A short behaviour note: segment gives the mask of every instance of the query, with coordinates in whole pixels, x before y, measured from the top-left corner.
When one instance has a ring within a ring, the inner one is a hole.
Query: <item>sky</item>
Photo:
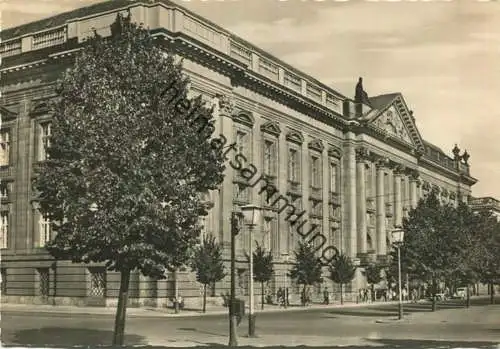
[[[357,78],[362,75],[365,90],[371,96],[387,93],[401,92],[409,108],[413,110],[417,125],[423,138],[439,147],[449,155],[455,143],[470,154],[471,174],[480,181],[473,188],[473,196],[492,196],[500,199],[500,102],[496,102],[500,95],[500,1],[462,0],[343,0],[204,0],[173,0],[189,9],[207,18],[349,97],[353,97]],[[98,2],[103,0],[2,0],[2,28],[11,27]]]

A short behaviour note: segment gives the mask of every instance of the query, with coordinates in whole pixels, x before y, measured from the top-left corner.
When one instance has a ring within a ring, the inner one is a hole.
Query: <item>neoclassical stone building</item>
[[[454,203],[467,199],[476,180],[471,176],[467,153],[455,148],[451,156],[423,139],[415,124],[415,116],[400,93],[369,97],[358,80],[354,98],[345,96],[202,17],[166,0],[148,1],[115,0],[101,3],[3,31],[1,44],[3,93],[1,99],[1,244],[2,300],[13,302],[41,302],[57,304],[109,304],[115,301],[119,284],[118,275],[104,271],[102,265],[77,265],[52,259],[42,246],[51,238],[50,222],[40,215],[31,184],[33,168],[45,158],[45,146],[51,141],[50,112],[46,102],[54,97],[54,82],[71,64],[82,42],[95,30],[105,36],[119,11],[130,11],[132,18],[150,28],[164,49],[184,59],[184,71],[190,76],[192,93],[199,94],[215,106],[216,134],[223,134],[259,171],[266,183],[274,185],[277,193],[302,214],[303,229],[316,232],[310,235],[320,253],[330,245],[354,258],[359,267],[357,276],[351,287],[354,293],[366,284],[361,270],[369,260],[385,260],[390,246],[390,232],[432,187],[439,189],[441,201]],[[293,292],[298,290],[284,273],[293,264],[293,251],[300,237],[284,213],[261,193],[262,185],[248,186],[240,172],[228,167],[223,186],[206,196],[213,206],[208,216],[204,218],[204,231],[214,235],[228,247],[230,239],[230,213],[249,203],[257,204],[265,210],[254,237],[274,254],[276,263],[275,276],[269,286],[272,290],[287,284]],[[200,296],[200,288],[191,272],[182,270],[164,280],[156,281],[134,274],[131,284],[131,303],[164,305],[177,291],[185,297]],[[241,232],[237,241],[239,292],[247,293],[247,267],[242,254],[248,244],[248,232]],[[228,291],[229,280],[214,285],[213,295]]]

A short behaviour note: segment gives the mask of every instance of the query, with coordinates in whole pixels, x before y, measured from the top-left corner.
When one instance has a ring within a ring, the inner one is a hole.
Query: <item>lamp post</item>
[[[260,223],[260,207],[253,205],[248,205],[240,207],[241,209],[245,223],[249,228],[249,295],[249,317],[248,315],[249,322],[248,337],[255,337],[255,326],[254,303],[254,295],[253,260],[253,249],[252,245],[253,237],[253,230],[256,225]]]
[[[285,281],[284,296],[285,300],[284,301],[284,306],[286,310],[288,303],[288,277],[287,279],[288,273],[288,262],[289,254],[287,253],[282,253],[282,257],[284,258],[285,266]]]
[[[229,326],[229,347],[235,347],[238,345],[237,340],[237,317],[235,304],[236,300],[235,296],[236,288],[236,271],[235,262],[236,258],[235,253],[236,244],[235,243],[236,235],[238,235],[240,228],[240,220],[236,212],[232,212],[231,221],[231,261],[230,288],[230,294],[229,315],[230,319]]]
[[[391,232],[391,233],[394,244],[396,246],[398,253],[398,285],[399,291],[398,314],[398,318],[400,321],[403,317],[402,291],[401,274],[401,256],[400,251],[401,243],[403,242],[404,234],[404,230],[400,229],[396,229]]]

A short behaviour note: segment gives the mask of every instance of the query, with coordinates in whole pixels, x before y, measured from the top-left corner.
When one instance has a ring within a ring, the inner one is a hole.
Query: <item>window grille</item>
[[[38,269],[39,279],[39,294],[42,296],[49,296],[49,288],[50,284],[49,273],[49,268],[40,268]]]
[[[105,296],[106,284],[106,274],[104,269],[98,268],[91,268],[93,269],[89,269],[90,273],[90,296],[93,297],[103,297]]]

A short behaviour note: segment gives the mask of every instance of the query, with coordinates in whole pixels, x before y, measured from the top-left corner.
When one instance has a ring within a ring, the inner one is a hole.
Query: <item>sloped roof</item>
[[[392,93],[388,94],[384,94],[368,98],[372,107],[376,109],[381,110],[383,109],[391,103],[400,93]]]

